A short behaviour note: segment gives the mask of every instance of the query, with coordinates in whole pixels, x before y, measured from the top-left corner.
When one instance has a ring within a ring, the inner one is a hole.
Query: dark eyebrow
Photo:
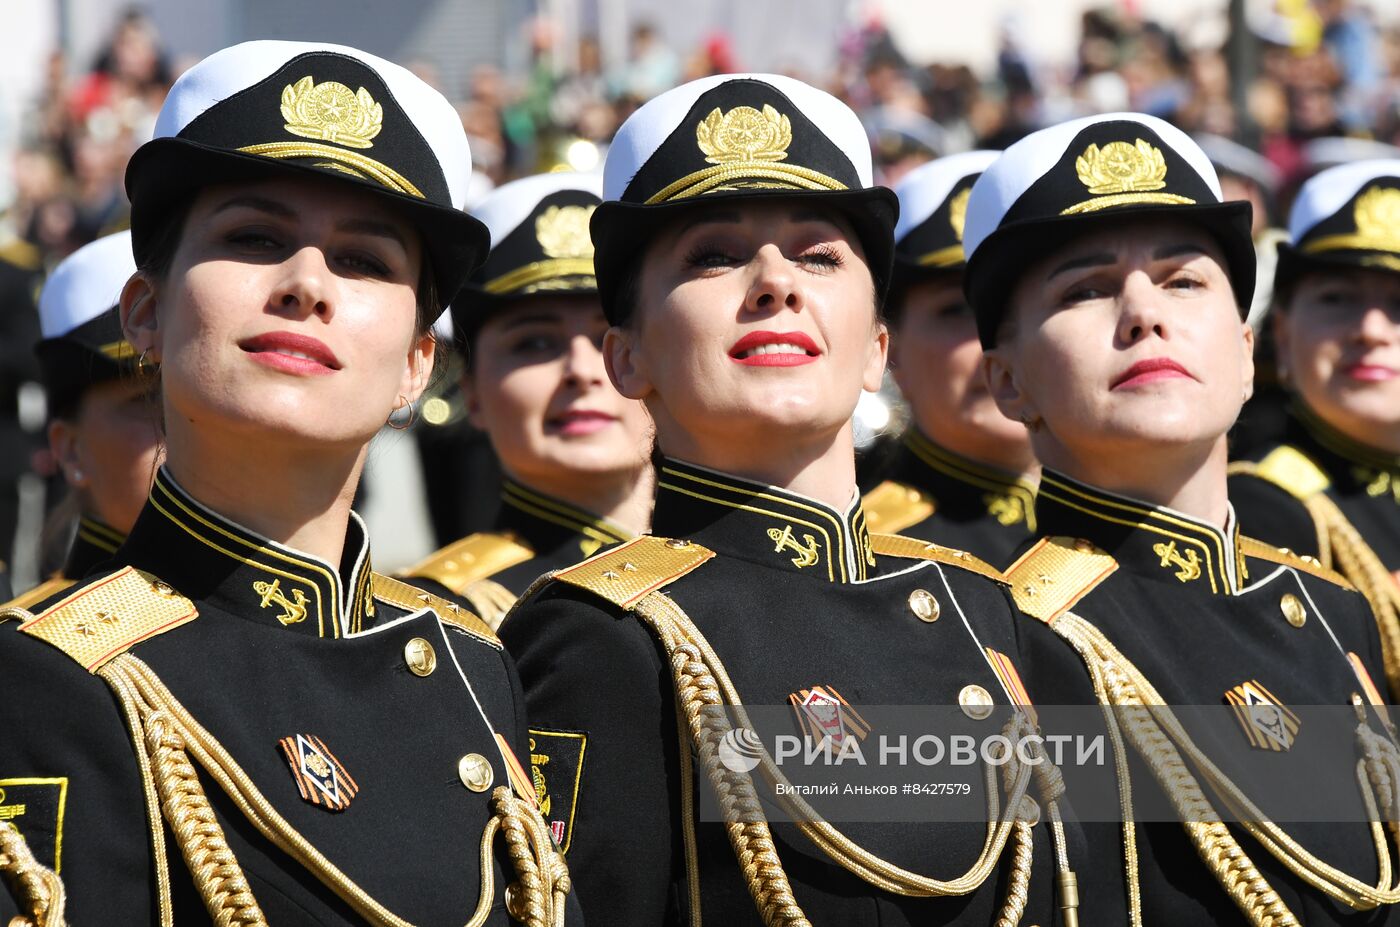
[[[235,208],[247,208],[271,214],[279,217],[292,219],[296,218],[295,212],[284,204],[268,198],[249,195],[236,195],[225,201],[213,211],[213,215]]]
[[[337,231],[372,235],[387,238],[397,243],[407,250],[407,244],[401,232],[391,224],[369,219],[354,218],[340,221],[336,225]]]
[[[1180,243],[1178,244],[1165,246],[1154,252],[1152,256],[1153,260],[1165,260],[1170,258],[1188,254],[1195,255],[1207,255],[1206,250],[1201,246],[1190,243]]]
[[[1074,258],[1059,265],[1046,277],[1047,281],[1065,272],[1092,267],[1111,266],[1117,263],[1117,257],[1110,253],[1097,253]]]
[[[562,321],[557,313],[536,311],[529,313],[510,316],[504,319],[501,326],[503,330],[510,330],[532,324],[558,324]]]

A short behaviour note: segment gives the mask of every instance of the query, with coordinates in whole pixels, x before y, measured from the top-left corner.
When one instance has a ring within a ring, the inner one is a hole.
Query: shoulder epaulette
[[[930,560],[972,571],[1003,584],[1008,583],[1008,577],[1000,570],[967,552],[916,539],[894,534],[877,534],[871,533],[872,551],[878,555],[903,558]]]
[[[56,576],[43,582],[0,606],[0,610],[17,609],[28,609],[58,594],[74,584],[75,580],[60,576]]]
[[[87,583],[21,625],[18,630],[53,645],[82,665],[88,672],[94,673],[106,663],[141,642],[192,621],[199,615],[193,602],[153,575],[128,566],[116,572]]]
[[[624,609],[630,609],[648,594],[662,588],[692,571],[716,555],[713,551],[689,541],[651,536],[641,536],[552,575],[552,579],[586,590]]]
[[[488,624],[474,614],[454,602],[432,594],[392,577],[374,572],[371,577],[371,593],[373,597],[389,604],[413,612],[430,607],[443,622],[458,628],[497,648],[501,647],[498,637]]]
[[[536,555],[534,550],[509,535],[485,532],[470,535],[444,547],[398,575],[410,578],[417,576],[433,580],[461,595],[471,583],[491,576],[501,571],[529,560]]]
[[[32,244],[22,239],[12,238],[0,244],[0,260],[26,271],[36,271],[42,267],[42,258],[40,250]]]
[[[1228,471],[1232,474],[1245,474],[1260,477],[1282,488],[1297,498],[1305,499],[1327,490],[1331,484],[1330,478],[1316,462],[1302,451],[1289,445],[1283,445],[1276,448],[1257,463],[1237,462],[1231,465]]]
[[[884,481],[863,496],[862,501],[867,527],[873,532],[895,534],[932,516],[937,508],[932,496],[915,487],[894,481]]]
[[[1326,568],[1313,558],[1301,556],[1289,550],[1272,545],[1256,539],[1241,535],[1238,540],[1241,551],[1247,556],[1280,564],[1305,572],[1349,589],[1355,588],[1351,582],[1342,574]]]
[[[1041,539],[1006,571],[1016,603],[1024,613],[1049,623],[1069,609],[1117,569],[1118,564],[1112,556],[1085,540],[1061,536]]]

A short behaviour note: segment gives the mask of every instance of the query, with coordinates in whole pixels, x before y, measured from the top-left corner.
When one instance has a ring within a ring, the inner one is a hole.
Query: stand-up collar
[[[672,459],[665,459],[659,471],[653,534],[688,539],[718,552],[780,569],[842,583],[866,580],[876,565],[859,495],[853,491],[852,503],[843,512],[796,493]]]
[[[84,515],[79,520],[76,533],[68,552],[61,573],[63,577],[80,580],[100,564],[112,558],[125,539],[124,535],[97,519]]]
[[[524,541],[538,555],[574,544],[581,560],[603,548],[632,539],[633,535],[623,527],[559,499],[529,488],[507,477],[503,481],[500,510],[496,520],[496,530],[513,535]]]
[[[1177,583],[1215,594],[1228,595],[1237,593],[1247,576],[1238,542],[1239,534],[1232,508],[1225,530],[1179,512],[1085,485],[1048,469],[1042,474],[1037,497],[1039,534],[1084,538],[1111,554],[1122,567],[1159,580]]]
[[[956,454],[938,445],[916,428],[911,428],[904,436],[898,462],[898,478],[927,491],[937,502],[939,511],[952,517],[978,517],[988,514],[1006,527],[1025,523],[1028,532],[1036,533],[1037,525],[1034,505],[1036,490],[1035,485],[1018,476]]]
[[[371,570],[368,538],[363,522],[351,512],[342,561],[339,568],[311,555],[280,545],[210,510],[188,496],[163,466],[158,473],[147,503],[117,559],[153,573],[199,604],[204,602],[249,619],[328,639],[359,631],[373,622],[375,613],[370,590]]]
[[[1299,401],[1293,408],[1295,425],[1290,436],[1318,458],[1324,469],[1343,494],[1359,491],[1376,498],[1388,498],[1400,506],[1400,456],[1374,448],[1342,435]]]

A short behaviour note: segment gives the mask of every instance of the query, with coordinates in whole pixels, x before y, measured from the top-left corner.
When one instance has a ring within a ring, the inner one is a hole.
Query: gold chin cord
[[[1400,583],[1386,568],[1377,555],[1330,497],[1319,491],[1303,501],[1318,528],[1321,560],[1324,565],[1342,574],[1362,593],[1372,607],[1381,639],[1385,674],[1392,693],[1400,693]]]
[[[281,817],[217,740],[197,723],[149,667],[131,654],[122,654],[98,670],[119,699],[128,722],[144,782],[160,900],[162,927],[170,927],[173,920],[160,814],[168,823],[199,893],[216,925],[266,925],[265,919],[204,792],[195,764],[231,798],[243,815],[269,841],[297,861],[369,923],[381,927],[412,927],[369,896]],[[477,908],[465,927],[480,927],[491,911],[494,893],[493,840],[500,834],[517,880],[506,888],[506,908],[512,917],[531,927],[559,927],[564,924],[565,898],[571,888],[567,869],[536,809],[502,786],[491,792],[491,817],[482,835],[479,858],[481,885]]]
[[[24,839],[15,828],[6,824],[0,824],[0,880],[9,886],[24,915],[11,919],[7,927],[65,927],[65,888],[56,873],[37,862]]]
[[[1090,673],[1101,701],[1115,710],[1106,712],[1112,736],[1121,736],[1120,727],[1167,794],[1202,860],[1252,924],[1262,927],[1286,927],[1300,923],[1255,866],[1221,818],[1183,758],[1183,752],[1240,824],[1264,847],[1301,880],[1335,900],[1359,911],[1400,902],[1400,884],[1392,884],[1392,841],[1398,836],[1394,822],[1400,805],[1400,754],[1393,743],[1372,731],[1359,707],[1357,737],[1362,756],[1357,765],[1357,782],[1369,813],[1378,863],[1378,885],[1371,886],[1318,859],[1272,822],[1198,749],[1150,682],[1094,625],[1069,611],[1053,621],[1052,628],[1078,651]],[[1135,846],[1125,840],[1125,853],[1131,892],[1138,892]],[[1131,825],[1125,827],[1125,838],[1131,834]],[[1124,757],[1115,756],[1121,768]]]
[[[671,599],[655,591],[641,599],[633,609],[661,644],[671,665],[679,722],[688,728],[699,763],[718,796],[728,837],[763,922],[771,927],[807,927],[811,925],[795,898],[750,774],[728,769],[719,759],[720,740],[734,728],[721,706],[728,706],[742,728],[753,729],[741,700],[720,659],[698,629]],[[1013,842],[1007,893],[996,927],[1015,927],[1026,907],[1032,864],[1032,804],[1025,795],[1033,775],[1047,809],[1054,840],[1065,925],[1077,924],[1077,894],[1073,871],[1069,870],[1063,825],[1058,805],[1064,787],[1057,768],[1042,754],[1036,766],[1013,761],[1004,765],[1006,808],[1000,812],[995,768],[987,766],[988,828],[981,852],[967,873],[945,882],[905,870],[864,849],[825,821],[792,789],[775,789],[778,800],[810,841],[835,862],[876,888],[909,897],[963,896],[977,889],[993,874],[1009,840]],[[692,816],[693,786],[689,773],[691,758],[683,743],[681,759],[684,808],[683,819],[692,925],[699,925],[699,888]],[[789,784],[765,749],[760,747],[760,768],[770,784]],[[1019,716],[1008,725],[1007,736],[1029,731],[1028,722]]]

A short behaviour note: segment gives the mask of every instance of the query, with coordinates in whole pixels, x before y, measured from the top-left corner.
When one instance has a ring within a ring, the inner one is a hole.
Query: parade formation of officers
[[[1400,161],[1354,162],[1319,173],[1300,190],[1278,258],[1270,323],[1292,404],[1286,431],[1232,461],[1229,434],[1255,390],[1255,246],[1248,203],[1223,200],[1213,164],[1195,141],[1160,119],[1127,112],[1080,119],[1037,131],[1003,152],[969,152],[925,164],[891,190],[875,185],[866,133],[851,109],[820,90],[781,75],[723,75],[690,82],[644,104],[618,130],[601,175],[549,174],[512,182],[464,212],[471,152],[451,104],[404,68],[347,47],[258,40],[216,52],[178,79],[126,176],[133,226],[71,255],[44,284],[38,357],[50,400],[49,443],[70,490],[77,532],[62,570],[0,610],[0,922],[33,927],[67,924],[532,924],[1000,925],[1365,924],[1400,923],[1400,751],[1388,707],[1400,689]],[[1036,759],[967,773],[975,819],[876,819],[797,792],[765,746],[781,735],[863,741],[880,706],[946,706],[949,729],[1018,737],[1058,728],[1057,710],[1078,708],[1112,747],[1090,772]],[[350,508],[371,440],[386,423],[412,418],[444,353],[458,348],[467,416],[488,437],[505,473],[497,521],[393,577],[374,571],[366,526]],[[910,405],[909,430],[861,464],[876,477],[860,492],[852,414],[889,369]],[[450,310],[455,346],[432,334]],[[734,743],[753,743],[751,762],[731,763]]]

